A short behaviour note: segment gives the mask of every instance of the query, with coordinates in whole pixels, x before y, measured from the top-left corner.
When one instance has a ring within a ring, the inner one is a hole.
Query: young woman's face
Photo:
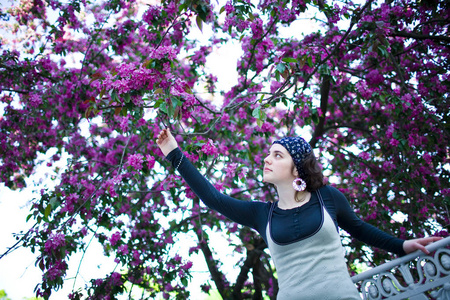
[[[291,183],[296,177],[294,163],[292,158],[288,152],[282,145],[278,144],[273,144],[270,149],[269,154],[264,160],[264,165],[263,180],[266,182],[271,183],[276,185],[287,182]]]

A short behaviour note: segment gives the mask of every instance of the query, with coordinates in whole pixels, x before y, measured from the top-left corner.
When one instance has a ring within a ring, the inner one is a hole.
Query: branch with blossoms
[[[362,16],[365,10],[371,5],[374,0],[368,0],[364,5],[363,7],[359,9],[357,13],[351,18],[351,20],[350,24],[348,28],[336,45],[330,53],[318,63],[316,65],[313,71],[310,73],[308,75],[303,86],[303,90],[305,90],[309,81],[313,75],[317,72],[320,66],[322,65],[335,54],[343,43],[347,38],[352,31],[353,27],[358,23]]]

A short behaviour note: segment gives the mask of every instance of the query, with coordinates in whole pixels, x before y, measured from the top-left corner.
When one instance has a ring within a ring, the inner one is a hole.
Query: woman
[[[323,184],[323,176],[309,144],[301,137],[291,137],[280,139],[272,144],[269,154],[264,161],[264,181],[275,185],[278,193],[278,202],[241,201],[220,193],[204,178],[182,153],[169,129],[163,129],[157,139],[157,143],[165,156],[179,172],[190,187],[206,205],[238,223],[252,228],[259,232],[267,244],[276,267],[279,285],[278,299],[361,299],[357,290],[348,273],[338,230],[338,225],[354,237],[373,246],[401,255],[420,249],[427,252],[424,246],[440,238],[432,237],[405,241],[391,236],[364,222],[355,215],[344,195],[335,188]]]

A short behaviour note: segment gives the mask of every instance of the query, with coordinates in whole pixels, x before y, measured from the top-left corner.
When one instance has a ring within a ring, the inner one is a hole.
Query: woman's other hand
[[[425,246],[434,242],[443,239],[440,237],[428,237],[424,238],[420,238],[418,239],[406,240],[403,244],[403,248],[406,253],[407,254],[411,253],[417,250],[420,250],[426,254],[427,254],[431,253],[425,248]]]
[[[165,156],[167,156],[170,152],[178,147],[178,145],[175,139],[168,128],[165,129],[161,130],[156,140],[156,142],[159,147]]]

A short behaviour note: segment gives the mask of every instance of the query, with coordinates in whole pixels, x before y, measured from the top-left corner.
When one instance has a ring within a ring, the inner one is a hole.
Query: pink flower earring
[[[293,182],[293,187],[296,191],[300,191],[300,192],[305,190],[306,188],[306,183],[303,179],[299,178],[296,178]]]

